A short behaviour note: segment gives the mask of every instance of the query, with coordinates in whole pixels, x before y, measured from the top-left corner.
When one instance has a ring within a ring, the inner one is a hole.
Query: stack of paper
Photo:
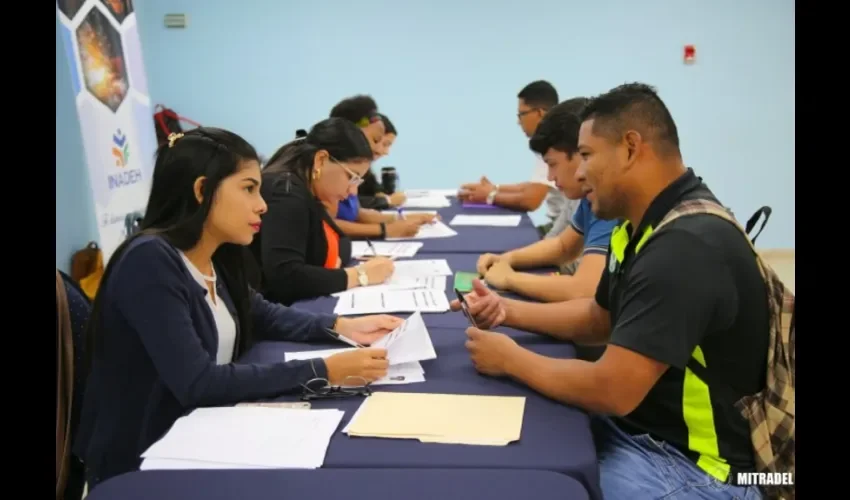
[[[380,307],[374,304],[381,303],[380,310],[387,312],[411,312],[415,311],[436,312],[443,312],[448,309],[442,309],[442,301],[424,296],[419,300],[418,295],[408,293],[413,290],[432,290],[445,297],[444,292],[447,282],[446,277],[451,275],[452,271],[445,259],[434,259],[432,260],[413,260],[396,262],[394,272],[384,283],[363,287],[359,287],[333,294],[341,299],[336,306],[341,311],[345,310],[344,301],[349,300],[351,308],[358,307],[368,307],[363,305],[368,303],[370,308]],[[408,292],[393,305],[387,305],[386,298],[379,294],[398,291]],[[351,295],[362,295],[366,297],[360,302],[360,306],[348,299]],[[360,314],[349,310],[348,314]],[[396,310],[385,310],[389,307]]]
[[[416,439],[422,442],[435,443],[504,446],[520,439],[525,403],[525,397],[510,397],[434,394],[395,393],[377,392],[366,398],[343,431],[350,436],[407,439]]]
[[[377,342],[373,346],[387,349],[387,354],[390,365],[387,376],[372,383],[374,385],[408,384],[425,381],[424,371],[419,361],[429,360],[437,357],[428,331],[420,314],[416,313],[406,320],[395,330],[391,332]],[[340,352],[352,350],[358,348],[342,348],[326,350],[286,353],[285,361],[324,358]]]
[[[431,289],[395,290],[372,290],[365,288],[357,293],[350,293],[340,296],[334,309],[334,314],[343,316],[348,315],[356,315],[415,312],[442,313],[450,310],[450,305],[444,291]]]
[[[447,208],[451,206],[451,203],[448,198],[438,194],[430,193],[426,196],[408,197],[402,205],[403,208]]]
[[[356,258],[381,256],[395,258],[413,257],[424,244],[420,242],[373,242],[371,248],[366,241],[356,241],[352,243],[352,257]]]
[[[325,410],[286,409],[256,406],[240,406],[238,407],[200,408],[177,420],[168,433],[142,454],[142,470],[164,469],[279,468],[313,469],[322,467],[331,436],[340,423],[344,412],[332,409]]]
[[[383,291],[423,289],[431,289],[441,291],[445,290],[447,281],[446,276],[430,276],[426,277],[415,278],[407,277],[390,277],[385,283],[376,285],[371,285],[364,287],[359,287],[332,294],[335,297],[342,297],[351,294],[355,294],[367,292],[373,293],[377,291]]]
[[[412,198],[435,197],[453,197],[457,196],[458,189],[422,189],[418,190],[409,190],[405,191],[405,194],[408,199]]]
[[[457,214],[449,224],[453,226],[480,226],[503,227],[515,227],[519,225],[521,221],[521,215],[479,215]]]
[[[386,238],[386,241],[410,240],[443,238],[455,236],[459,234],[440,220],[434,221],[436,222],[421,225],[417,234],[412,237],[398,237],[394,238],[390,237]]]

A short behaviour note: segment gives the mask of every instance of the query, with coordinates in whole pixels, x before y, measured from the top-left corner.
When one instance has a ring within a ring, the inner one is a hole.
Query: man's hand
[[[468,305],[469,313],[474,319],[477,325],[483,328],[493,328],[502,324],[506,318],[506,312],[501,297],[493,291],[488,289],[478,278],[473,281],[473,291],[463,297]],[[450,303],[451,311],[461,311],[461,306],[459,300],[455,299]]]
[[[464,184],[457,196],[463,201],[478,203],[485,203],[488,196],[494,187],[493,185],[477,184]]]
[[[503,259],[501,259],[492,266],[486,273],[484,277],[485,281],[490,285],[498,289],[505,290],[510,290],[510,279],[515,272],[507,261]]]
[[[403,323],[403,320],[397,317],[386,315],[373,315],[356,318],[339,318],[336,327],[337,332],[362,345],[370,345],[397,328]]]
[[[465,345],[470,354],[471,359],[477,371],[486,375],[497,376],[506,375],[506,366],[508,361],[519,347],[514,340],[503,334],[479,329],[471,326],[466,331],[468,339]]]
[[[490,268],[492,266],[500,260],[504,256],[497,254],[489,253],[485,253],[479,257],[476,265],[476,269],[479,275],[483,277]]]

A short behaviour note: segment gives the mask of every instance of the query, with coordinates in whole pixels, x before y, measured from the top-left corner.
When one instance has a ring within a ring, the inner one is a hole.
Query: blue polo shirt
[[[347,221],[356,222],[357,220],[359,209],[359,202],[358,195],[351,195],[346,199],[338,203],[337,219]]]
[[[582,255],[589,254],[598,254],[607,255],[612,231],[616,226],[619,220],[605,220],[597,218],[593,213],[589,201],[584,197],[580,202],[571,222],[571,227],[584,237],[584,244]]]

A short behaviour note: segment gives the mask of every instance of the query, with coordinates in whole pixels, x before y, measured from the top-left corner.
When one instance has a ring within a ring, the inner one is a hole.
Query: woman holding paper
[[[245,267],[245,249],[259,229],[266,204],[260,195],[261,175],[257,152],[239,136],[220,129],[200,128],[181,134],[172,134],[157,154],[151,190],[141,230],[118,247],[109,261],[95,299],[88,327],[85,365],[74,368],[89,372],[74,451],[86,464],[89,490],[107,478],[139,468],[141,454],[181,416],[197,407],[235,404],[240,401],[274,397],[298,390],[310,380],[323,379],[334,385],[353,380],[375,380],[386,375],[388,363],[385,349],[356,349],[322,359],[251,365],[235,361],[258,340],[321,341],[333,338],[370,345],[401,324],[401,319],[385,316],[346,319],[294,310],[270,303],[249,288]]]
[[[263,171],[262,195],[268,204],[268,212],[263,216],[263,228],[250,246],[262,270],[262,291],[267,298],[287,305],[297,301],[329,295],[356,287],[383,283],[394,271],[393,261],[377,257],[351,267],[351,240],[338,226],[326,208],[336,206],[362,183],[362,176],[370,167],[372,151],[364,135],[354,124],[339,118],[330,118],[317,123],[309,133],[281,147],[268,162]]]

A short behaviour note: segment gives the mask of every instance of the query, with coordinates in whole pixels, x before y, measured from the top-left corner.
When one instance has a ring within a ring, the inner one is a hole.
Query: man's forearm
[[[592,298],[596,289],[589,289],[577,277],[565,275],[536,275],[528,273],[513,273],[508,278],[508,289],[520,295],[545,302],[555,302],[568,301],[581,298]]]
[[[506,326],[546,335],[563,340],[568,340],[583,344],[605,344],[610,336],[610,318],[608,313],[597,304],[594,298],[588,298],[545,304],[526,302],[515,300],[504,300],[506,315],[504,323]]]
[[[504,191],[500,185],[499,191],[494,198],[494,204],[498,206],[514,210],[530,212],[538,209],[542,203],[542,199],[537,200],[533,193],[528,190],[525,185],[521,185],[520,189],[513,191]]]
[[[563,251],[559,238],[544,239],[522,248],[504,254],[513,269],[522,269],[560,265]]]
[[[611,392],[607,390],[607,383],[599,368],[595,363],[574,359],[558,359],[546,357],[518,346],[507,359],[505,368],[508,375],[536,391],[552,399],[579,407],[593,413],[606,415],[615,413],[615,409],[609,400]]]

